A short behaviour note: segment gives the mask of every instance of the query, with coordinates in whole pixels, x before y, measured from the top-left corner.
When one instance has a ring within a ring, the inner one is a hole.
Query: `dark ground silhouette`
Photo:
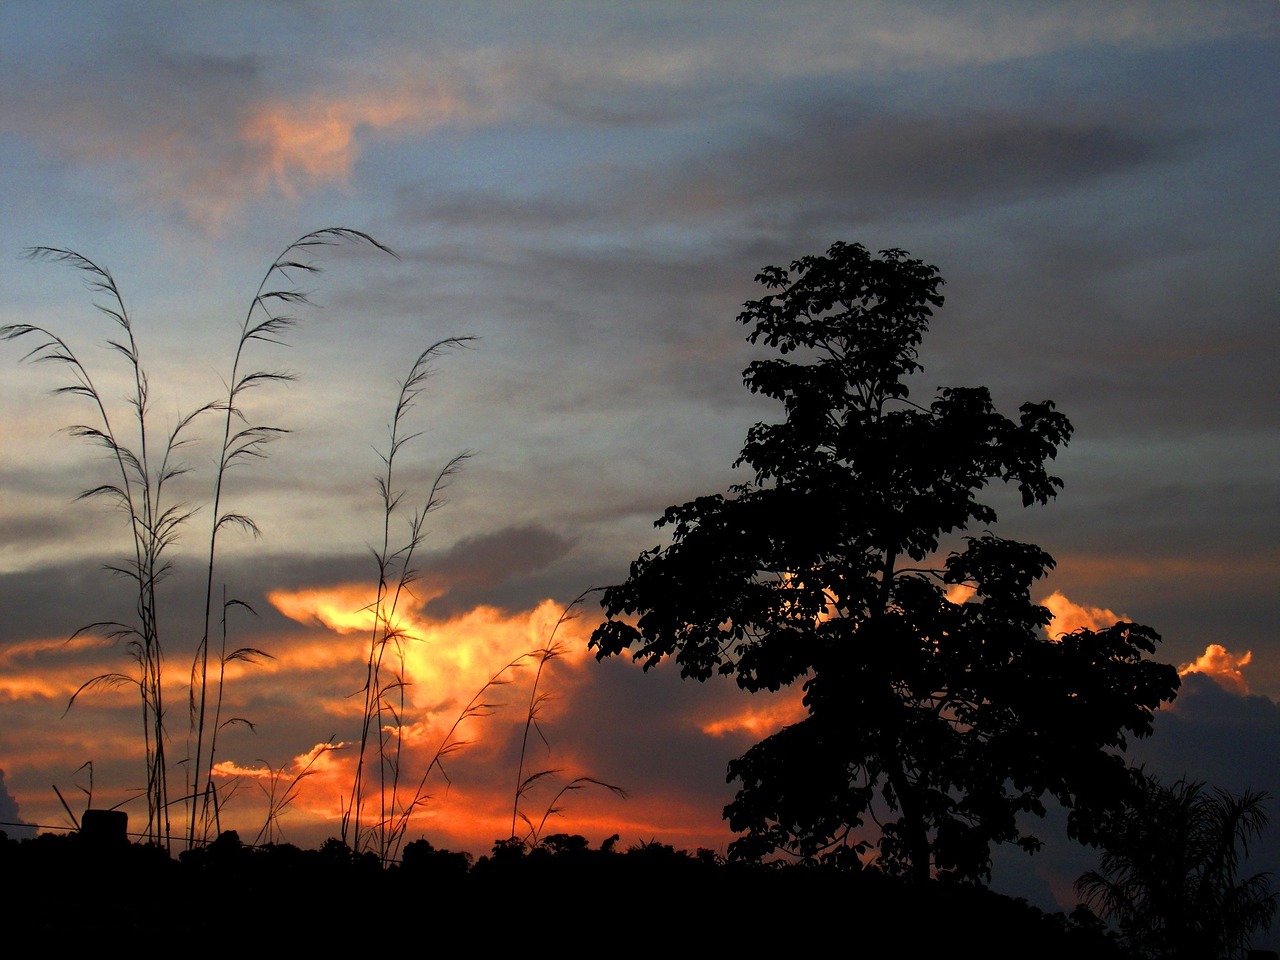
[[[795,865],[767,867],[725,862],[708,851],[689,853],[656,842],[618,851],[612,842],[594,850],[579,836],[555,835],[530,851],[517,844],[500,844],[474,862],[468,854],[436,849],[423,839],[407,845],[401,862],[383,868],[372,854],[356,855],[335,839],[309,851],[285,843],[250,848],[232,832],[174,859],[160,847],[67,834],[0,842],[0,874],[6,881],[10,925],[48,945],[98,942],[190,944],[198,955],[249,945],[259,937],[292,950],[301,945],[448,948],[534,947],[606,951],[620,947],[738,949],[757,956],[764,950],[914,955],[975,951],[984,956],[1121,958],[1127,955],[1091,916],[1051,914],[976,885],[948,882],[912,887],[872,869],[854,872]]]

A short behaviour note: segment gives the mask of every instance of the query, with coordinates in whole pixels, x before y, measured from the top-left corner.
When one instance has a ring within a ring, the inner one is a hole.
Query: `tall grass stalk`
[[[563,785],[540,816],[536,825],[521,805],[536,785],[561,774],[559,769],[543,769],[526,774],[531,736],[534,732],[549,750],[550,745],[541,727],[543,709],[552,696],[542,687],[542,680],[548,664],[564,656],[564,646],[558,637],[561,627],[578,616],[577,608],[587,597],[604,588],[592,587],[580,594],[564,608],[549,634],[543,647],[529,655],[537,664],[530,691],[517,768],[509,842],[519,842],[525,845],[536,845],[548,818],[562,812],[561,801],[567,794],[591,786],[602,787],[625,799],[628,794],[624,789],[590,776],[579,776]],[[517,836],[517,822],[523,822],[528,829],[523,838]]]
[[[375,478],[383,509],[380,547],[372,548],[378,575],[375,596],[369,608],[372,620],[362,695],[361,732],[349,801],[342,817],[341,840],[357,852],[372,846],[385,859],[392,841],[400,779],[406,683],[403,672],[407,642],[413,639],[401,625],[400,605],[415,580],[414,556],[425,537],[424,527],[427,516],[442,505],[442,492],[471,453],[458,453],[439,471],[425,499],[408,521],[408,536],[394,547],[392,528],[405,492],[397,488],[396,462],[404,446],[420,435],[406,432],[406,422],[433,370],[433,361],[450,350],[467,346],[474,337],[449,337],[434,343],[418,356],[400,387],[389,431],[387,452],[379,454],[384,470]],[[371,837],[365,836],[365,805],[368,799],[367,766],[376,759],[378,810]],[[370,748],[376,737],[376,751]]]
[[[248,348],[255,343],[278,344],[297,319],[282,311],[311,302],[305,293],[292,287],[291,275],[316,275],[320,268],[300,258],[317,248],[350,243],[369,245],[394,257],[395,253],[366,233],[336,226],[306,234],[286,247],[266,271],[242,323],[224,399],[206,403],[179,417],[175,425],[157,441],[150,419],[150,385],[135,336],[134,325],[116,281],[107,269],[72,249],[38,246],[25,251],[29,259],[65,264],[83,273],[98,310],[117,328],[106,346],[126,363],[131,383],[127,417],[115,417],[85,364],[65,340],[44,326],[13,323],[0,327],[0,340],[35,342],[23,360],[59,366],[71,380],[53,393],[87,399],[94,418],[68,427],[69,435],[105,449],[115,469],[115,479],[82,491],[77,499],[106,498],[126,515],[132,541],[129,559],[106,568],[132,582],[135,622],[99,621],[80,628],[74,635],[96,631],[123,643],[137,666],[136,675],[112,672],[91,678],[69,697],[68,709],[87,691],[126,685],[139,691],[147,807],[146,839],[169,848],[173,836],[168,763],[164,668],[157,587],[171,568],[166,553],[196,510],[180,502],[169,503],[169,484],[188,470],[176,456],[193,438],[192,424],[206,415],[222,413],[222,444],[213,484],[203,629],[193,657],[188,686],[187,790],[180,801],[186,808],[188,845],[216,827],[218,803],[209,775],[214,763],[218,729],[232,721],[221,721],[222,688],[227,663],[237,660],[252,662],[266,655],[249,647],[227,652],[225,622],[214,693],[210,689],[209,664],[214,582],[219,536],[225,527],[239,527],[257,534],[257,525],[244,514],[223,510],[225,480],[232,466],[264,457],[263,447],[286,430],[249,422],[241,406],[244,395],[261,384],[292,380],[292,374],[267,371],[241,372]]]
[[[338,227],[310,232],[288,245],[265,272],[241,324],[225,399],[211,406],[222,414],[222,443],[212,491],[203,630],[192,662],[189,685],[189,723],[195,750],[190,758],[188,844],[194,843],[199,831],[203,840],[216,824],[216,794],[210,773],[215,763],[217,722],[213,726],[206,751],[210,643],[218,537],[225,527],[238,527],[258,536],[258,526],[248,515],[223,510],[224,484],[229,471],[239,464],[264,457],[264,446],[287,431],[282,428],[251,423],[243,411],[242,400],[249,391],[267,383],[292,381],[294,376],[288,372],[258,370],[248,373],[241,372],[248,348],[257,343],[278,345],[298,319],[284,311],[311,303],[307,295],[294,287],[291,274],[318,275],[320,267],[299,258],[318,248],[350,243],[367,245],[396,258],[394,251],[362,231]],[[232,658],[250,660],[263,656],[262,652],[248,648],[234,652]],[[226,659],[225,651],[220,659],[216,698],[220,704]],[[286,282],[288,287],[273,286],[277,278]]]
[[[290,777],[282,770],[276,770],[264,761],[259,760],[267,770],[269,787],[258,782],[267,799],[268,811],[261,828],[253,841],[255,845],[264,842],[273,843],[282,836],[279,825],[280,816],[297,798],[301,784],[316,773],[314,766],[320,757],[336,748],[331,737],[329,741],[314,751],[299,771]],[[281,785],[287,777],[288,782],[281,791]]]
[[[256,616],[256,610],[243,600],[227,599],[225,585],[222,594],[221,639],[217,666],[218,675],[215,687],[215,698],[208,750],[209,771],[203,796],[207,798],[208,810],[202,815],[206,822],[203,839],[208,839],[208,825],[212,825],[214,835],[222,833],[220,813],[222,806],[228,798],[220,795],[213,785],[212,775],[217,753],[217,739],[223,728],[234,725],[243,725],[252,730],[256,729],[251,721],[244,717],[234,716],[223,720],[222,715],[228,663],[239,662],[252,664],[268,659],[275,659],[272,655],[257,648],[245,647],[228,651],[228,638],[227,615],[232,608],[239,607]]]
[[[111,673],[92,678],[71,696],[68,707],[87,689],[136,683],[140,695],[148,816],[145,835],[150,841],[167,843],[171,837],[163,677],[163,653],[158,624],[157,584],[169,570],[165,552],[192,511],[180,504],[166,505],[165,484],[187,471],[172,459],[176,451],[187,442],[186,429],[213,405],[207,404],[181,417],[157,451],[149,432],[149,382],[141,360],[131,317],[115,280],[107,269],[73,250],[36,246],[25,252],[30,259],[64,263],[86,274],[87,287],[105,300],[94,305],[117,326],[117,333],[106,345],[126,362],[131,378],[129,437],[121,433],[85,364],[63,339],[43,326],[17,323],[0,327],[0,340],[32,339],[36,344],[22,359],[61,366],[72,381],[53,392],[87,399],[97,422],[75,424],[68,428],[69,435],[106,449],[117,470],[117,479],[82,491],[77,499],[107,498],[126,513],[132,541],[132,558],[107,569],[133,582],[136,622],[130,625],[110,620],[89,625],[76,632],[101,629],[114,639],[123,639],[139,670],[135,677]]]
[[[501,704],[487,699],[493,690],[511,682],[513,674],[537,653],[527,652],[518,655],[490,676],[457,716],[424,769],[413,793],[405,800],[397,799],[393,806],[393,812],[384,835],[380,856],[384,863],[397,860],[413,814],[431,798],[426,785],[436,770],[447,785],[452,783],[445,764],[446,759],[467,746],[470,741],[461,738],[459,734],[462,727],[469,720],[490,716]]]

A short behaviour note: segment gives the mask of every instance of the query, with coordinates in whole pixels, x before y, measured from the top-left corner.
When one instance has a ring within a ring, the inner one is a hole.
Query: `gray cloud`
[[[21,817],[18,803],[10,793],[5,783],[4,771],[0,768],[0,831],[13,840],[27,839],[35,835],[35,830],[33,826],[27,824]]]
[[[1158,714],[1153,737],[1133,744],[1133,755],[1164,780],[1202,780],[1222,788],[1238,792],[1251,787],[1280,799],[1280,775],[1274,759],[1280,755],[1280,705],[1267,696],[1234,694],[1204,674],[1192,673],[1183,677],[1183,685],[1175,702]],[[1272,860],[1280,864],[1280,839],[1275,839],[1270,848]]]
[[[982,202],[1006,202],[1074,188],[1093,179],[1177,156],[1186,138],[1138,131],[1129,118],[1090,116],[1088,111],[1031,112],[1025,109],[969,111],[949,116],[907,112],[886,116],[853,103],[830,102],[822,110],[804,109],[790,124],[708,163],[703,179],[691,184],[690,196],[734,190],[736,204],[748,197],[762,197],[827,221],[872,220],[927,210],[937,216]],[[828,200],[827,213],[819,213],[818,197]]]

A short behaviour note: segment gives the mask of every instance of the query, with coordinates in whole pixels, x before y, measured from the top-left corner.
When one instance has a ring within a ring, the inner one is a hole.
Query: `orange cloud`
[[[590,626],[576,619],[562,620],[562,607],[551,599],[530,610],[510,614],[485,605],[442,620],[427,615],[418,601],[404,608],[398,624],[410,639],[389,649],[383,677],[399,676],[404,683],[391,699],[392,711],[383,714],[384,733],[401,738],[399,806],[413,799],[420,783],[434,799],[416,810],[411,823],[418,832],[447,809],[451,818],[474,820],[487,845],[510,830],[510,795],[490,803],[487,813],[474,796],[472,808],[460,806],[460,793],[432,764],[438,757],[451,769],[461,756],[472,766],[510,762],[502,752],[525,727],[536,668],[554,634],[555,652],[547,664],[574,667],[589,659],[585,640]],[[359,752],[358,738],[363,698],[346,689],[313,697],[314,704],[340,718],[349,739],[322,743],[277,767],[224,760],[214,769],[227,785],[238,782],[241,816],[252,822],[256,816],[264,822],[269,805],[288,795],[293,822],[328,823],[333,830],[348,804]],[[260,666],[277,677],[307,671],[343,671],[351,688],[361,683],[373,626],[366,586],[341,585],[329,588],[271,592],[270,602],[293,620],[326,626],[333,634],[319,638],[287,639],[278,659]],[[566,681],[562,675],[540,678],[539,695]],[[492,831],[505,814],[507,824],[497,834]],[[262,788],[256,793],[242,789],[253,782]],[[553,765],[571,767],[563,756]],[[551,710],[554,701],[546,701],[541,709]],[[435,797],[448,796],[443,806]]]
[[[360,153],[360,131],[404,128],[419,132],[433,130],[464,112],[463,104],[451,91],[406,85],[397,89],[373,91],[335,98],[315,96],[301,102],[277,99],[258,105],[240,127],[240,138],[252,147],[264,164],[263,173],[286,196],[295,196],[298,186],[312,186],[325,181],[346,182]]]
[[[131,203],[174,208],[192,223],[215,233],[254,199],[274,189],[287,198],[325,183],[346,184],[370,135],[426,134],[455,119],[485,119],[498,111],[503,80],[491,72],[480,73],[444,62],[415,61],[383,66],[392,73],[378,80],[344,81],[332,94],[316,90],[247,99],[242,88],[230,80],[225,88],[191,89],[180,84],[145,111],[119,106],[120,97],[76,98],[72,104],[44,110],[29,105],[19,123],[58,153],[101,171]]]
[[[410,698],[417,707],[465,703],[503,665],[524,659],[545,646],[563,612],[559,604],[549,598],[530,611],[510,614],[483,605],[448,619],[436,620],[421,609],[439,590],[401,603],[394,624],[407,638],[396,660],[403,658],[404,677],[414,690]],[[339,634],[360,636],[359,645],[346,647],[350,654],[363,660],[367,654],[365,641],[371,637],[373,618],[368,586],[341,585],[329,588],[271,592],[267,597],[280,612],[301,623],[318,622]],[[587,658],[586,630],[578,620],[569,620],[560,626],[556,636],[563,648],[560,658],[577,664]]]
[[[1058,590],[1039,602],[1053,615],[1053,621],[1046,629],[1053,638],[1084,628],[1093,631],[1105,629],[1118,622],[1128,620],[1126,616],[1117,614],[1109,609],[1080,605],[1070,600]]]
[[[39,698],[54,699],[68,696],[65,683],[56,682],[45,676],[24,675],[26,676],[0,676],[0,699],[17,700]]]
[[[1243,696],[1248,693],[1248,686],[1241,669],[1252,661],[1252,651],[1247,651],[1242,655],[1236,657],[1219,644],[1209,644],[1202,655],[1193,662],[1180,665],[1178,669],[1180,677],[1192,673],[1201,673],[1210,677],[1224,687]]]
[[[38,698],[65,700],[92,677],[118,673],[129,674],[133,664],[120,656],[115,642],[108,638],[87,633],[71,639],[42,638],[13,643],[0,650],[0,699],[16,700]],[[112,702],[119,702],[126,696],[137,698],[137,690],[125,684],[103,684],[97,686],[92,696],[99,699],[105,696]]]
[[[340,634],[366,633],[372,630],[374,623],[372,608],[375,598],[368,584],[359,585],[347,584],[314,589],[284,590],[270,591],[267,595],[268,601],[287,617],[303,624],[317,622]]]
[[[761,739],[788,725],[802,720],[809,713],[801,701],[801,695],[797,690],[794,696],[775,700],[761,705],[754,703],[731,715],[699,724],[700,731],[710,736],[719,737],[739,733],[747,733],[754,739]]]
[[[578,714],[578,693],[591,691],[596,665],[585,643],[596,619],[588,614],[561,623],[561,604],[551,599],[517,612],[482,606],[450,616],[431,616],[431,605],[415,597],[403,609],[402,627],[417,639],[407,643],[394,667],[405,679],[403,706],[397,701],[403,745],[397,809],[423,792],[406,827],[405,841],[427,836],[437,845],[483,853],[510,832],[517,780],[539,770],[550,773],[520,798],[516,831],[579,832],[595,843],[620,832],[624,845],[653,838],[694,846],[724,847],[728,833],[718,813],[731,794],[701,806],[673,793],[644,794],[642,784],[618,781],[632,796],[626,800],[586,777],[619,775],[600,768],[596,748],[601,731],[558,728],[559,717]],[[358,760],[364,667],[373,625],[366,607],[368,584],[271,593],[270,603],[300,624],[270,636],[249,635],[242,641],[269,651],[273,660],[229,663],[214,775],[221,799],[219,829],[236,829],[247,842],[260,838],[315,846],[340,832]],[[90,675],[129,667],[119,648],[87,635],[69,645],[60,640],[34,640],[0,651],[0,708],[7,727],[6,762],[27,819],[54,825],[66,819],[49,782],[67,791],[88,782],[82,763],[94,761],[96,805],[126,804],[132,819],[139,815],[143,763],[135,687],[94,695],[63,717],[66,697]],[[760,737],[763,723],[779,725],[803,714],[753,697],[759,716],[723,719],[720,733],[700,734],[698,721],[687,720],[689,735]],[[178,657],[167,701],[173,705],[171,790],[183,790],[185,675]],[[538,660],[553,633],[561,645],[536,687],[547,743],[531,730],[528,756],[521,767],[521,749]],[[376,747],[366,757],[367,797],[363,827],[379,817]],[[386,716],[385,731],[396,734],[395,718]],[[440,754],[445,770],[428,765]]]

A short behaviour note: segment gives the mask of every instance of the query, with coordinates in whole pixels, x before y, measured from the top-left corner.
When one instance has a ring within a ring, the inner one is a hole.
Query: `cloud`
[[[1210,677],[1224,687],[1242,696],[1248,694],[1248,685],[1241,669],[1252,662],[1252,651],[1247,651],[1241,655],[1232,655],[1220,644],[1209,644],[1202,655],[1193,662],[1179,665],[1178,670],[1180,676],[1185,678],[1190,673],[1200,674]]]
[[[788,725],[804,719],[808,715],[798,691],[783,699],[766,698],[773,701],[762,704],[753,704],[732,714],[703,722],[699,728],[709,736],[718,737],[733,733],[744,733],[757,740],[761,740]]]
[[[975,108],[958,106],[947,113],[909,109],[889,113],[862,100],[858,91],[826,92],[815,102],[810,98],[761,130],[742,129],[737,144],[690,161],[667,173],[662,209],[680,217],[730,216],[749,208],[757,215],[768,210],[778,223],[802,223],[810,231],[886,222],[916,215],[955,215],[983,207],[1063,195],[1102,178],[1151,166],[1180,156],[1197,134],[1186,130],[1156,129],[1119,109],[1063,104],[1053,110],[1023,108],[1016,105]]]
[[[7,132],[23,136],[53,156],[102,178],[125,203],[181,210],[191,222],[215,228],[245,199],[245,176],[253,167],[253,160],[238,137],[231,135],[238,114],[262,86],[261,61],[253,56],[176,55],[146,47],[123,45],[114,52],[118,69],[100,75],[97,62],[69,62],[42,83],[23,82],[31,94],[15,102],[3,125]],[[146,70],[129,70],[128,65],[146,61]],[[68,89],[80,90],[76,97],[65,96]]]
[[[115,71],[101,77],[96,63],[70,62],[54,82],[21,84],[35,93],[14,103],[0,129],[27,138],[51,154],[97,173],[125,203],[178,212],[189,222],[208,231],[218,231],[249,202],[275,191],[288,200],[322,186],[344,187],[369,138],[428,133],[447,123],[487,115],[488,108],[470,102],[447,63],[354,81],[341,75],[333,85],[292,90],[276,82],[269,60],[253,53],[231,57],[160,50],[144,45],[124,46],[116,54],[120,64],[145,63],[145,69]],[[64,96],[67,88],[77,89],[74,97]]]
[[[891,110],[868,102],[850,79],[820,92],[795,94],[795,102],[766,107],[767,122],[751,123],[727,114],[720,116],[715,140],[674,157],[656,157],[640,151],[623,158],[615,169],[582,169],[581,160],[568,159],[581,172],[568,192],[560,182],[535,193],[526,182],[510,187],[511,192],[406,190],[399,197],[406,219],[473,226],[500,225],[521,229],[598,230],[619,219],[656,228],[673,222],[738,221],[748,210],[757,220],[766,212],[775,225],[800,224],[810,233],[856,224],[880,223],[910,215],[963,213],[989,205],[1062,195],[1097,180],[1182,157],[1202,134],[1126,114],[1123,108],[1063,104],[1056,111],[1008,106]]]
[[[1053,621],[1047,629],[1054,638],[1083,629],[1096,632],[1109,627],[1118,622],[1129,620],[1126,616],[1116,614],[1108,609],[1081,605],[1073,602],[1058,590],[1039,602],[1053,615]]]
[[[35,835],[35,828],[22,819],[17,801],[10,793],[6,784],[4,770],[0,768],[0,831],[13,840],[27,839]]]
[[[1128,759],[1169,785],[1179,780],[1197,781],[1238,794],[1249,788],[1269,794],[1268,808],[1273,816],[1280,793],[1280,771],[1274,761],[1280,753],[1280,705],[1269,697],[1246,694],[1243,679],[1234,683],[1234,676],[1250,659],[1248,655],[1234,656],[1212,644],[1199,662],[1182,667],[1182,686],[1175,700],[1156,711],[1152,736],[1129,740]],[[1025,897],[1048,909],[1070,910],[1076,901],[1072,884],[1082,873],[1097,866],[1098,852],[1067,841],[1064,813],[1055,809],[1044,822],[1035,821],[1034,832],[1047,842],[1043,852],[1030,859],[1016,850],[997,849],[996,890]],[[1252,843],[1242,873],[1280,870],[1280,833],[1273,826]],[[1216,668],[1215,674],[1197,667],[1201,662]],[[1228,682],[1222,681],[1224,666]]]
[[[835,6],[822,3],[739,16],[661,7],[644,17],[603,14],[583,20],[562,7],[505,13],[500,24],[466,15],[400,13],[392,20],[361,20],[358,29],[322,14],[282,35],[275,11],[243,11],[235,18],[152,15],[144,28],[134,18],[74,18],[92,43],[49,23],[13,23],[11,36],[35,35],[40,41],[12,51],[14,64],[2,82],[6,109],[0,128],[34,143],[46,156],[100,176],[124,203],[177,211],[189,222],[216,231],[252,202],[274,191],[286,199],[323,187],[345,188],[371,142],[432,134],[447,125],[511,123],[558,132],[568,124],[618,129],[705,128],[708,116],[743,114],[779,85],[792,85],[792,104],[813,99],[805,84],[860,83],[887,70],[951,69],[1014,62],[1101,43],[1151,48],[1257,32],[1267,21],[1253,10],[1208,10],[1198,4],[1060,7],[1038,10],[962,5],[934,11],[879,3]],[[1082,170],[1086,176],[1134,161],[1162,145],[1129,133],[1130,124],[1066,116],[1036,123],[993,113],[950,125],[928,116],[851,125],[812,117],[767,146],[775,158],[767,181],[746,186],[784,189],[791,180],[839,179],[833,162],[845,155],[848,175],[862,178],[870,191],[903,194],[905,174],[918,175],[925,195],[973,187],[974,177],[1017,186]],[[723,201],[716,181],[735,167],[714,165],[682,199],[706,206]],[[61,56],[52,61],[38,53],[56,42]],[[102,69],[101,49],[111,49],[111,70]],[[323,41],[326,57],[312,56]]]
[[[541,701],[531,684],[553,634],[558,645],[539,681],[549,684],[552,674],[574,673],[587,657],[584,623],[561,620],[562,604],[548,599],[532,609],[508,614],[489,607],[478,607],[443,620],[431,618],[420,603],[403,609],[400,626],[411,639],[386,649],[381,668],[384,684],[392,684],[383,723],[395,726],[392,716],[399,716],[401,794],[412,800],[418,783],[433,794],[451,782],[446,777],[456,767],[469,771],[464,789],[472,804],[481,804],[480,795],[491,789],[492,769],[507,771],[512,740],[524,726],[530,709]],[[351,789],[360,752],[359,731],[363,698],[340,695],[338,690],[355,686],[369,642],[367,615],[359,613],[365,587],[272,592],[272,602],[302,622],[317,619],[346,636],[322,645],[323,667],[318,674],[305,661],[309,645],[292,646],[266,672],[236,679],[236,697],[251,696],[257,686],[271,687],[283,675],[309,690],[313,723],[318,710],[345,733],[338,740],[314,746],[276,768],[229,759],[219,769],[224,778],[247,777],[278,793],[297,781],[291,816],[332,826],[340,811],[334,801]],[[465,819],[466,811],[450,786],[448,799],[433,804],[434,816],[443,806]],[[333,662],[328,653],[335,645],[347,651],[342,663]],[[563,769],[566,757],[556,756],[556,769]],[[375,730],[370,748],[376,755],[378,736]],[[339,672],[348,675],[340,688]]]
[[[1185,673],[1177,700],[1157,712],[1152,737],[1131,743],[1130,756],[1164,780],[1191,779],[1236,792],[1249,788],[1267,791],[1272,798],[1280,798],[1280,773],[1274,761],[1280,753],[1280,704],[1269,697],[1242,693],[1201,671]],[[1272,829],[1265,837],[1265,848],[1257,854],[1273,871],[1280,866],[1280,833]]]
[[[361,138],[373,132],[421,135],[470,113],[460,96],[447,87],[421,81],[403,86],[342,93],[331,97],[313,94],[294,100],[275,98],[253,105],[240,125],[239,136],[252,150],[259,177],[268,180],[287,197],[294,197],[299,190],[330,182],[346,184],[361,148]],[[262,193],[266,186],[260,178],[257,189]]]

